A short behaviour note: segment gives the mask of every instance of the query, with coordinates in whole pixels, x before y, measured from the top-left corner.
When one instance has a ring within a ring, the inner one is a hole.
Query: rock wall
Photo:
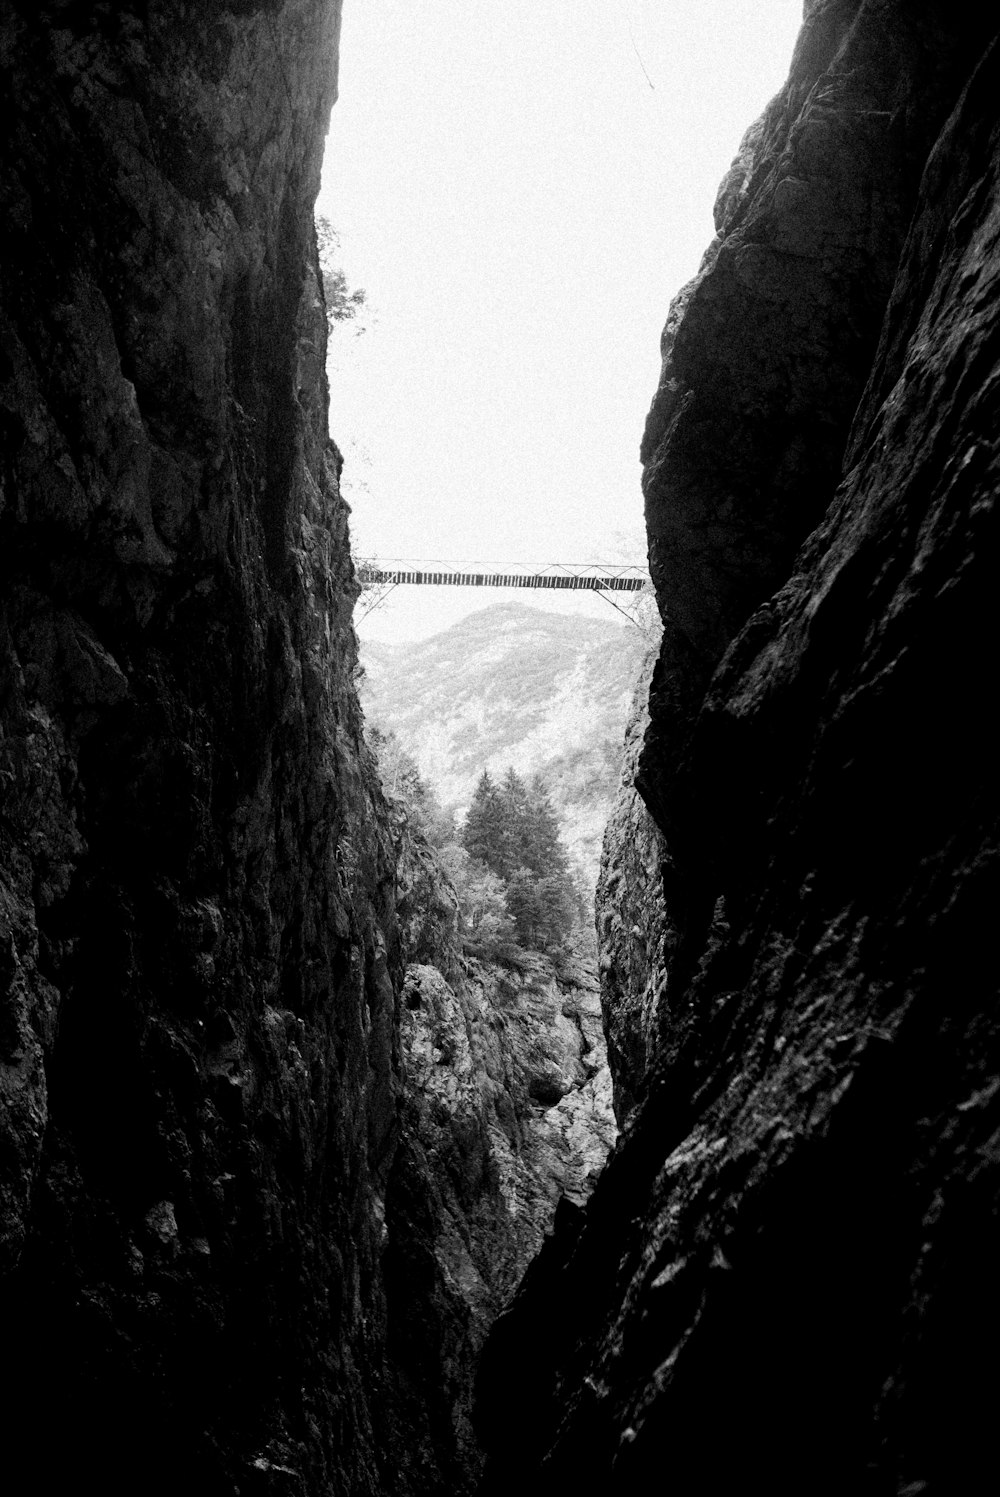
[[[811,3],[788,84],[747,137],[719,198],[720,237],[668,319],[664,371],[644,443],[650,550],[666,628],[638,782],[667,839],[662,915],[626,861],[610,928],[650,920],[643,944],[666,957],[642,1046],[611,1045],[633,1103],[624,1133],[585,1212],[549,1239],[483,1357],[478,1420],[492,1458],[485,1490],[633,1492],[647,1486],[683,1495],[748,1490],[936,1497],[984,1490],[992,1483],[1000,1184],[996,945],[990,915],[998,896],[996,733],[984,679],[997,563],[1000,217],[1000,48],[968,14],[938,4]],[[614,981],[604,997],[642,1013],[645,996]],[[614,939],[604,953],[613,974],[624,966]]]
[[[457,931],[457,899],[432,849],[397,813],[398,913],[408,956],[401,1020],[402,1084],[401,1129],[385,1200],[387,1320],[390,1356],[397,1387],[394,1442],[401,1451],[399,1478],[415,1491],[457,1495],[474,1490],[483,1463],[470,1418],[474,1370],[487,1333],[512,1296],[558,1211],[570,1215],[584,1206],[616,1135],[597,981],[592,957],[522,953],[515,967],[463,957]]]
[[[669,958],[676,941],[676,932],[666,912],[665,886],[674,870],[667,843],[635,787],[640,754],[649,722],[648,697],[659,647],[651,647],[637,680],[625,736],[623,766],[613,814],[605,831],[595,902],[601,998],[616,1117],[622,1124],[636,1103],[636,1092],[656,1047],[657,1016],[665,988]]]
[[[748,132],[715,203],[717,234],[697,278],[675,299],[662,337],[663,369],[641,441],[650,565],[664,621],[665,638],[650,696],[651,725],[639,780],[644,797],[692,858],[704,844],[704,808],[691,806],[678,774],[707,680],[738,629],[788,575],[798,548],[824,515],[837,484],[847,435],[870,367],[927,154],[992,30],[986,18],[956,20],[941,2],[906,6],[887,0],[820,0],[809,6],[786,86]]]
[[[337,0],[8,0],[0,8],[3,239],[0,248],[0,1294],[9,1428],[48,1434],[9,1442],[12,1484],[55,1492],[92,1476],[107,1493],[460,1493],[474,1481],[466,1373],[489,1320],[563,1197],[517,1301],[486,1344],[478,1425],[492,1453],[484,1490],[726,1491],[943,1497],[987,1487],[996,1385],[999,1089],[996,1067],[997,748],[984,676],[996,569],[1000,67],[987,12],[898,0],[813,0],[785,89],[746,138],[718,199],[719,238],[671,312],[644,448],[651,559],[665,625],[636,782],[659,831],[627,788],[604,870],[605,1003],[624,1137],[583,1209],[610,1123],[596,1059],[593,988],[530,963],[517,979],[430,963],[451,917],[398,880],[389,818],[361,737],[349,616],[354,590],[335,450],[326,439],[325,328],[310,215],[336,72]]]
[[[2,1318],[9,1429],[48,1428],[44,1442],[13,1441],[4,1476],[24,1458],[33,1491],[57,1491],[91,1478],[108,1493],[397,1491],[386,1421],[381,1206],[398,1130],[392,1073],[399,1067],[393,982],[401,979],[391,850],[353,696],[352,574],[335,451],[326,439],[325,318],[316,270],[312,208],[337,70],[337,0],[153,0],[122,4],[49,2],[0,5],[2,164],[0,766],[0,1043]]]

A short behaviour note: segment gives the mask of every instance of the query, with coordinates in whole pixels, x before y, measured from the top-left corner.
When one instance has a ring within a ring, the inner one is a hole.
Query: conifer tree
[[[569,879],[568,859],[560,837],[558,821],[545,783],[541,776],[537,775],[533,778],[527,798],[526,832],[522,842],[521,860],[539,879],[555,875]]]
[[[504,879],[509,880],[524,861],[523,847],[528,831],[529,812],[527,788],[513,768],[509,767],[504,777],[499,794],[501,812],[496,852],[497,870]]]
[[[552,949],[565,939],[575,923],[578,902],[556,816],[545,782],[537,775],[528,787],[511,766],[498,787],[485,770],[480,778],[461,835],[462,844],[472,859],[502,880],[508,910],[520,945],[535,949]]]
[[[488,772],[484,770],[481,776],[467,813],[461,837],[462,844],[472,857],[483,864],[498,876],[503,877],[499,849],[502,838],[503,813],[501,799]]]

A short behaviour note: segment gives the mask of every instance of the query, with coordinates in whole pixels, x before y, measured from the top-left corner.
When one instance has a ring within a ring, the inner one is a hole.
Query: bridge
[[[615,593],[638,594],[649,584],[648,572],[642,566],[601,563],[544,563],[485,564],[476,562],[384,558],[374,561],[362,561],[357,566],[357,576],[362,590],[359,602],[362,607],[360,620],[380,605],[397,586],[439,586],[583,590],[595,592],[628,617],[628,612],[609,595]]]

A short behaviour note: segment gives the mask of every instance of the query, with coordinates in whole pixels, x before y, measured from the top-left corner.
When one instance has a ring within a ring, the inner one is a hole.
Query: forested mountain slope
[[[601,620],[580,615],[562,616],[516,602],[483,609],[430,639],[395,645],[362,641],[360,657],[366,673],[360,691],[366,719],[395,730],[445,804],[467,807],[483,768],[498,780],[510,765],[524,778],[540,771],[547,780],[567,847],[592,884],[596,874],[601,838],[618,778],[625,722],[636,676],[647,643],[636,626]]]

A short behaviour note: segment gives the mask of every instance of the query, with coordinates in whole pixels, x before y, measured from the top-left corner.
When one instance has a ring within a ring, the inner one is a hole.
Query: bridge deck
[[[596,575],[582,572],[503,572],[362,567],[359,571],[359,580],[363,588],[397,585],[412,585],[587,590],[618,592],[639,592],[648,581],[644,574],[632,573]]]

